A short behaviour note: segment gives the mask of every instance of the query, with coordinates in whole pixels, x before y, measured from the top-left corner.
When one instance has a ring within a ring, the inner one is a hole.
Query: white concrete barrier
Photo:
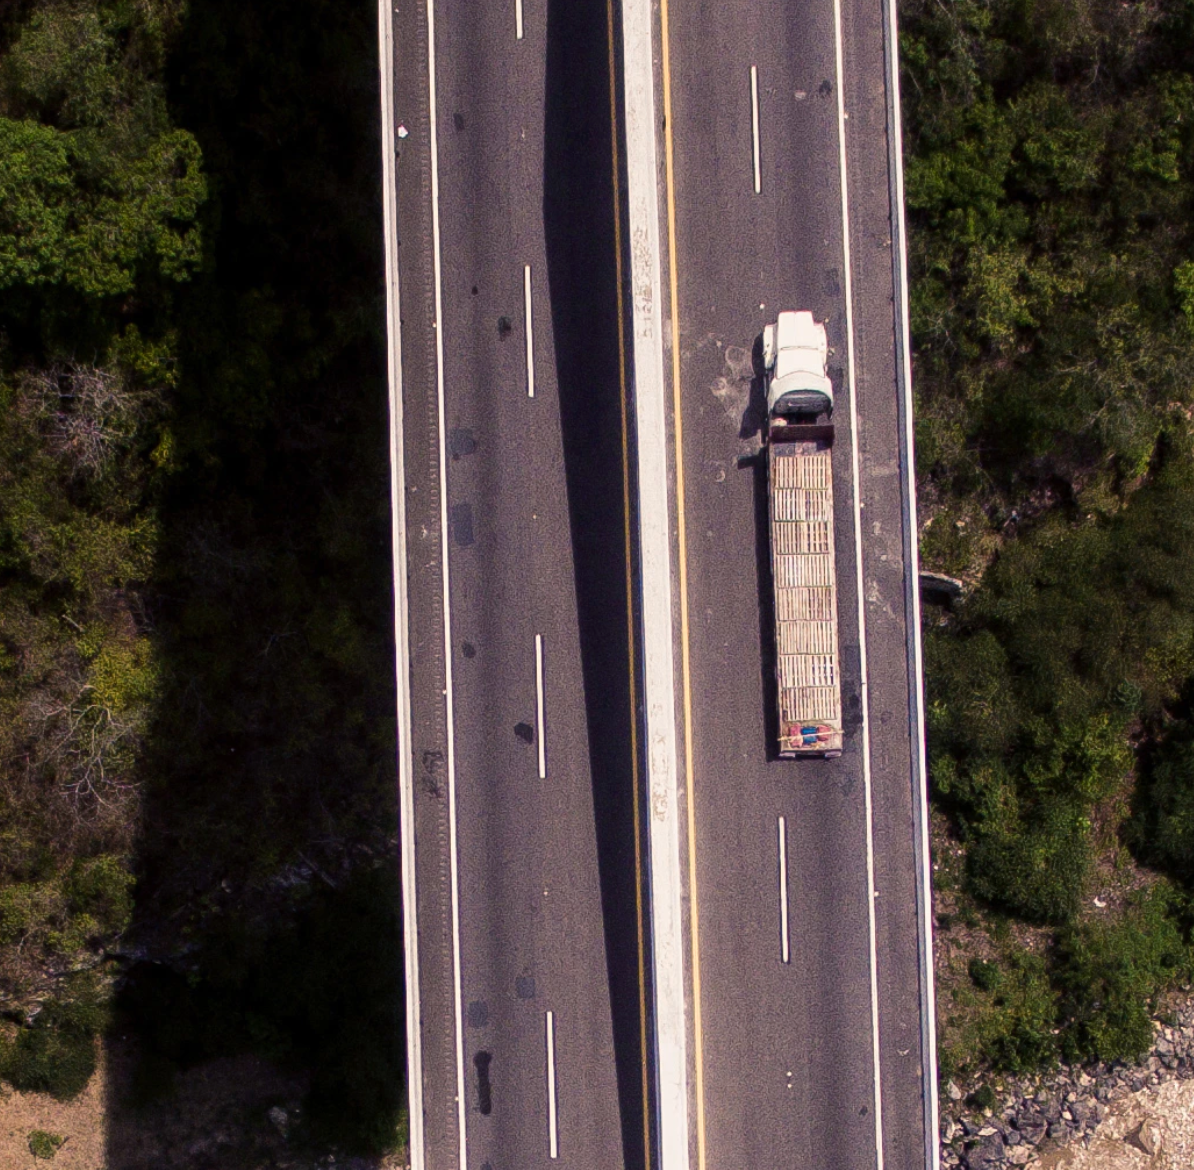
[[[657,1157],[653,1162],[661,1170],[688,1170],[690,1155],[684,944],[678,785],[677,722],[667,418],[669,398],[664,373],[662,256],[660,242],[660,178],[654,61],[658,39],[651,0],[622,0],[623,68],[630,256],[643,642],[648,844],[656,1087]]]

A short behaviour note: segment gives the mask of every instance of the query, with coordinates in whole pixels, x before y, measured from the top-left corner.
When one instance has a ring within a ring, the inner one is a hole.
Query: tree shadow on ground
[[[127,936],[109,1079],[109,1167],[116,1170],[162,1165],[168,1151],[150,1134],[178,1086],[212,1061],[263,1058],[298,1096],[288,1109],[286,1146],[378,1156],[400,1139],[404,1123],[404,1021],[395,775],[394,697],[375,4],[324,0],[194,0],[169,67],[172,118],[199,138],[210,182],[205,271],[180,294],[180,380],[171,422],[173,474],[161,511],[163,535],[150,595],[164,691],[148,746],[134,925]],[[174,1150],[174,1166],[233,1166],[240,1146],[205,1141]],[[247,1085],[258,1130],[267,1124]]]

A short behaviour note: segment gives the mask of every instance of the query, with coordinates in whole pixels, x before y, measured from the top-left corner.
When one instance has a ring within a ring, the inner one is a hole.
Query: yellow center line
[[[643,875],[639,784],[640,780],[637,727],[638,711],[636,668],[636,646],[633,595],[631,490],[622,258],[621,205],[615,36],[613,0],[607,0],[607,22],[610,94],[612,175],[617,292],[618,339],[624,518],[624,541],[630,700],[630,740],[632,763],[634,853],[641,1068],[642,1076],[644,1159],[645,1170],[650,1170],[650,1107],[647,1020]]]
[[[693,993],[694,1064],[698,1170],[705,1170],[706,1162],[702,1008],[699,938],[699,911],[697,879],[692,724],[691,676],[687,574],[685,491],[680,371],[680,337],[678,313],[678,286],[673,128],[671,89],[669,11],[668,0],[661,0],[661,37],[671,335],[678,551],[680,603],[684,749],[686,786],[691,956]]]

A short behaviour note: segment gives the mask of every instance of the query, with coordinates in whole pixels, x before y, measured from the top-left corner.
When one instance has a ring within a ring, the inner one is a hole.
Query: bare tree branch
[[[145,408],[155,396],[150,392],[133,389],[122,371],[77,363],[59,363],[42,370],[28,369],[21,375],[22,407],[39,419],[45,429],[50,450],[69,464],[78,475],[91,476],[99,475],[118,451],[131,442]]]

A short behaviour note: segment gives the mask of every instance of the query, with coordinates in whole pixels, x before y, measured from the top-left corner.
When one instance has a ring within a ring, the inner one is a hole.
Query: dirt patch
[[[53,1158],[54,1170],[104,1170],[107,1166],[104,1115],[106,1078],[103,1063],[82,1094],[72,1102],[57,1102],[47,1095],[14,1092],[6,1086],[0,1105],[0,1165],[6,1170],[21,1170],[47,1167],[49,1163],[34,1156],[29,1145],[30,1134],[39,1130],[54,1134],[65,1139]]]
[[[1137,901],[1160,880],[1160,875],[1138,864],[1120,838],[1121,828],[1131,815],[1130,803],[1136,787],[1135,769],[1125,775],[1116,791],[1092,810],[1093,838],[1093,857],[1089,893],[1078,916],[1081,921],[1116,917],[1124,911],[1130,902]]]
[[[0,1167],[4,1170],[36,1170],[51,1164],[30,1152],[30,1135],[38,1130],[63,1138],[52,1160],[53,1170],[310,1170],[331,1166],[339,1170],[406,1170],[405,1153],[378,1159],[351,1158],[332,1150],[314,1149],[304,1140],[301,1101],[306,1087],[302,1078],[285,1072],[259,1058],[248,1056],[207,1061],[177,1074],[170,1091],[148,1105],[136,1107],[128,1097],[135,1057],[131,1042],[110,1041],[100,1056],[98,1070],[82,1094],[73,1101],[59,1102],[44,1094],[16,1092],[5,1086],[0,1101]]]

